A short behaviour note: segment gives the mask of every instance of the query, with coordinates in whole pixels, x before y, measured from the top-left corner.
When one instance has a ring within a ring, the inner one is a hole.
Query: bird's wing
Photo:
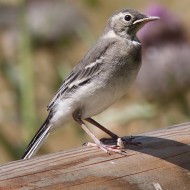
[[[74,92],[76,90],[81,86],[89,82],[94,77],[92,76],[98,75],[101,70],[101,66],[103,62],[103,56],[110,47],[115,43],[115,39],[110,39],[112,40],[108,40],[97,42],[97,44],[91,49],[89,51],[84,58],[80,61],[78,65],[76,65],[68,77],[66,78],[54,97],[48,106],[48,110],[51,110],[59,99],[68,97],[70,92]]]

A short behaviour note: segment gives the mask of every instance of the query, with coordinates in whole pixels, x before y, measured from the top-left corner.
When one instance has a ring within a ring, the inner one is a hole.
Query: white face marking
[[[125,13],[120,13],[112,17],[112,22],[115,22],[116,19],[117,21],[121,18],[125,18],[123,17],[127,14]]]
[[[110,25],[113,31],[114,29],[114,32],[111,31],[106,34],[105,37],[113,38],[114,37],[119,37],[126,38],[130,39],[130,36],[127,31],[128,29],[128,28],[132,22],[133,15],[129,14],[131,13],[125,12],[121,12],[116,15],[115,15],[111,18]],[[127,15],[130,15],[131,17],[129,21],[125,20],[125,16]]]
[[[112,30],[111,29],[108,33],[103,36],[103,38],[115,38],[120,36],[116,35],[116,33]]]

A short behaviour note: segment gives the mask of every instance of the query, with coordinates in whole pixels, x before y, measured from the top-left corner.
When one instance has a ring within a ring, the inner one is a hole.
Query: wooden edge
[[[190,189],[190,177],[189,173],[190,169],[190,123],[186,123],[167,128],[134,136],[136,141],[140,141],[142,145],[136,146],[132,145],[128,145],[128,156],[116,154],[109,155],[105,153],[97,148],[83,147],[73,150],[66,151],[33,158],[32,159],[16,161],[0,166],[0,189],[36,189],[40,188],[47,189],[114,189],[146,190],[153,189],[159,190],[172,189]]]

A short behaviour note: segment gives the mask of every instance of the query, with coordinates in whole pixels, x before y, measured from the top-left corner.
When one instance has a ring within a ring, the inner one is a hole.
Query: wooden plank
[[[139,146],[128,146],[128,156],[125,156],[117,154],[108,155],[97,148],[83,147],[73,150],[51,154],[30,159],[17,161],[0,166],[0,189],[10,190],[15,189],[29,190],[32,189],[45,189],[49,190],[56,189],[91,190],[98,189],[153,190],[186,190],[190,189],[190,123],[187,123],[156,131],[147,133],[136,136],[136,140],[142,142],[143,144]]]

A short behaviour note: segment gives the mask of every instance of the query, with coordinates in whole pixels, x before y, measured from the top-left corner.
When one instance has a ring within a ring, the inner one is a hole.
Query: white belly
[[[100,113],[110,106],[119,99],[125,95],[132,81],[134,80],[135,76],[131,78],[117,78],[119,79],[113,81],[109,84],[104,86],[101,86],[101,80],[100,82],[99,80],[100,84],[94,83],[90,83],[83,86],[73,94],[71,98],[63,99],[58,101],[56,106],[53,118],[51,119],[52,123],[56,126],[60,126],[61,125],[69,119],[72,118],[72,114],[77,110],[80,109],[81,111],[81,118],[83,119],[91,117]]]
[[[86,93],[86,98],[83,99],[82,106],[83,110],[82,113],[82,117],[83,119],[86,118],[96,115],[102,112],[107,108],[117,101],[119,99],[125,95],[128,89],[130,82],[126,83],[126,81],[122,80],[124,81],[116,81],[113,83],[109,85],[104,88],[103,87],[95,90],[94,91],[89,89],[89,93]]]

